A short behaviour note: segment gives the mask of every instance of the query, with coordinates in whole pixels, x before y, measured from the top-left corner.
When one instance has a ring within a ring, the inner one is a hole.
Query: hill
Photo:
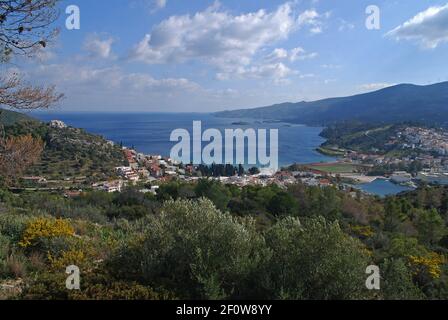
[[[360,121],[368,123],[396,123],[408,121],[414,121],[422,123],[448,125],[448,81],[431,85],[423,86],[408,84],[397,85],[373,92],[346,97],[332,98],[311,102],[286,103],[260,108],[221,112],[214,114],[219,117],[238,118],[273,119],[296,123],[316,125],[324,125],[344,121]]]
[[[45,143],[45,147],[40,161],[27,172],[27,175],[38,176],[42,176],[50,180],[62,180],[71,181],[77,178],[79,182],[90,182],[108,179],[115,176],[115,167],[125,165],[126,161],[123,153],[120,147],[112,144],[100,136],[90,134],[83,130],[71,127],[59,128],[52,127],[48,124],[40,122],[19,122],[5,128],[7,136],[14,136],[28,134],[41,138]]]
[[[38,122],[38,120],[31,117],[22,113],[17,112],[0,108],[0,124],[7,126],[14,125],[15,123],[29,121],[34,122]]]

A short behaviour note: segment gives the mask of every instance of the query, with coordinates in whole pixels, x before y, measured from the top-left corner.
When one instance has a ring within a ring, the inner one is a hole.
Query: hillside
[[[26,175],[41,176],[53,180],[72,180],[77,178],[81,181],[93,182],[115,176],[114,168],[127,163],[120,147],[111,144],[103,138],[99,136],[90,134],[81,129],[69,127],[63,128],[54,128],[45,123],[33,122],[19,122],[12,126],[6,126],[6,135],[18,135],[31,134],[36,137],[40,137],[45,143],[45,148],[40,162],[30,169]]]
[[[396,145],[390,143],[398,133],[406,128],[405,124],[388,125],[378,126],[356,123],[340,123],[342,124],[332,125],[323,130],[321,135],[328,140],[322,145],[325,148],[342,148],[366,153],[373,152],[378,152],[382,154],[395,151],[397,147]]]
[[[327,99],[311,102],[287,103],[260,108],[230,111],[215,113],[219,117],[240,118],[273,119],[296,123],[325,125],[342,121],[360,121],[369,123],[417,121],[422,123],[448,125],[448,82],[425,86],[421,86],[409,84],[403,84],[368,93],[353,96]]]
[[[0,108],[0,124],[7,126],[13,125],[18,122],[31,121],[39,121],[29,116],[22,113],[17,112]]]

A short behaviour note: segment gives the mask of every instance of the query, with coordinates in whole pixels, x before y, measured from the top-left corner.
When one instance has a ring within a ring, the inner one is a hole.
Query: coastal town
[[[268,169],[244,170],[234,170],[232,174],[204,175],[199,165],[184,164],[171,158],[153,154],[149,155],[128,147],[120,146],[127,165],[114,167],[113,178],[103,181],[93,181],[88,188],[111,193],[120,192],[128,186],[136,186],[144,193],[151,193],[156,195],[161,184],[172,181],[194,182],[204,178],[215,180],[225,184],[230,184],[241,187],[252,185],[265,186],[274,184],[282,188],[298,182],[308,186],[324,187],[331,186],[352,192],[358,190],[357,185],[369,184],[379,179],[386,180],[398,185],[415,188],[421,183],[441,185],[448,184],[448,133],[442,130],[416,127],[408,127],[398,132],[386,143],[386,147],[405,151],[410,150],[414,152],[404,152],[398,155],[386,154],[374,149],[369,152],[362,152],[350,150],[338,150],[344,153],[332,162],[328,162],[309,164],[298,164],[283,168],[276,172]],[[58,183],[41,176],[24,176],[23,180],[33,184],[43,186],[53,182]],[[396,170],[383,174],[372,174],[377,167],[409,168],[417,162],[419,167],[412,170]],[[74,196],[83,190],[73,191],[76,186],[65,183],[66,196]],[[52,120],[48,125],[53,128],[62,129],[68,128],[64,122],[57,120]],[[67,179],[82,186],[87,177],[77,177],[73,179]],[[117,146],[113,141],[107,141],[108,145]]]
[[[389,179],[394,183],[414,187],[421,183],[440,185],[448,185],[448,132],[444,130],[440,129],[417,127],[407,127],[396,132],[385,142],[383,151],[372,147],[369,151],[340,150],[344,154],[340,159],[338,163],[341,165],[352,165],[355,169],[351,173],[343,172],[336,175],[343,177],[354,180],[360,183],[366,183],[374,181],[376,179]],[[374,173],[385,170],[386,172],[380,175]],[[369,135],[366,131],[364,139],[369,139]],[[396,168],[398,170],[390,170],[390,168]],[[383,168],[389,168],[388,172]]]

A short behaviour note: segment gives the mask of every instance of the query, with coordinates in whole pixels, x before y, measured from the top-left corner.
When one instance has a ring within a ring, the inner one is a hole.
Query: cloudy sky
[[[276,103],[318,99],[370,91],[398,83],[428,84],[448,80],[448,0],[367,0],[301,0],[288,2],[273,0],[107,0],[72,0],[61,5],[62,14],[70,3],[79,6],[81,13],[81,30],[66,30],[64,13],[59,22],[61,33],[58,39],[38,61],[19,63],[30,82],[54,83],[67,97],[59,108],[68,111],[99,111],[202,112],[263,106]],[[366,26],[366,8],[373,4],[380,8],[380,30],[369,30]]]

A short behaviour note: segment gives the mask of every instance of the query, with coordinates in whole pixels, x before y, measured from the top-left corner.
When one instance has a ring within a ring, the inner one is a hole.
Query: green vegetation
[[[241,176],[245,174],[246,171],[242,165],[234,166],[230,164],[213,164],[209,166],[200,164],[202,165],[198,165],[197,171],[200,172],[203,177],[231,177],[237,175]]]
[[[448,81],[425,86],[402,84],[363,94],[359,94],[354,96],[333,98],[309,102],[287,103],[252,109],[247,109],[219,112],[216,116],[227,118],[239,118],[280,120],[287,122],[311,125],[325,126],[346,121],[361,121],[367,123],[401,123],[411,121],[423,121],[427,125],[437,124],[446,125],[448,118],[448,110],[445,105],[448,98]]]
[[[328,140],[323,146],[325,149],[332,148],[342,148],[346,150],[350,150],[368,153],[374,153],[376,152],[385,154],[394,150],[388,148],[387,143],[404,125],[377,125],[355,122],[335,124],[324,129],[321,135]]]
[[[5,190],[0,191],[0,283],[13,283],[17,290],[0,293],[5,298],[22,299],[322,299],[448,299],[447,257],[448,251],[448,188],[423,188],[407,194],[383,199],[350,195],[332,188],[307,187],[298,183],[285,190],[275,186],[239,188],[202,179],[197,184],[173,182],[162,185],[157,196],[141,193],[136,189],[126,189],[123,193],[86,192],[75,198],[66,198],[62,195],[39,192],[13,194]],[[65,267],[72,264],[79,266],[82,274],[81,291],[65,290]],[[381,267],[381,291],[368,291],[365,287],[365,268],[373,263]]]
[[[352,173],[357,171],[358,166],[352,164],[344,163],[334,163],[330,164],[322,164],[305,166],[308,168],[314,170],[316,170],[327,173],[336,173],[334,174],[341,173]]]
[[[43,176],[49,180],[65,180],[72,181],[76,179],[79,182],[89,182],[107,179],[115,175],[114,167],[126,164],[125,159],[120,147],[111,145],[101,137],[89,134],[82,130],[70,127],[61,129],[56,128],[52,128],[46,124],[38,122],[21,122],[5,128],[7,136],[20,136],[29,134],[44,141],[45,147],[40,161],[28,170],[27,175],[39,176]]]
[[[344,156],[345,155],[345,151],[343,150],[337,149],[339,148],[325,147],[322,146],[318,148],[316,150],[322,154],[329,156],[336,157]]]
[[[391,157],[414,156],[424,153],[417,149],[403,149],[397,139],[398,133],[411,126],[426,127],[422,125],[414,123],[406,123],[390,125],[378,124],[371,124],[359,122],[344,122],[332,125],[324,129],[320,135],[328,140],[320,148],[324,150],[349,150],[363,153],[380,154]]]
[[[0,125],[9,126],[13,125],[20,122],[38,122],[38,120],[34,119],[33,118],[22,113],[17,112],[0,108]]]

